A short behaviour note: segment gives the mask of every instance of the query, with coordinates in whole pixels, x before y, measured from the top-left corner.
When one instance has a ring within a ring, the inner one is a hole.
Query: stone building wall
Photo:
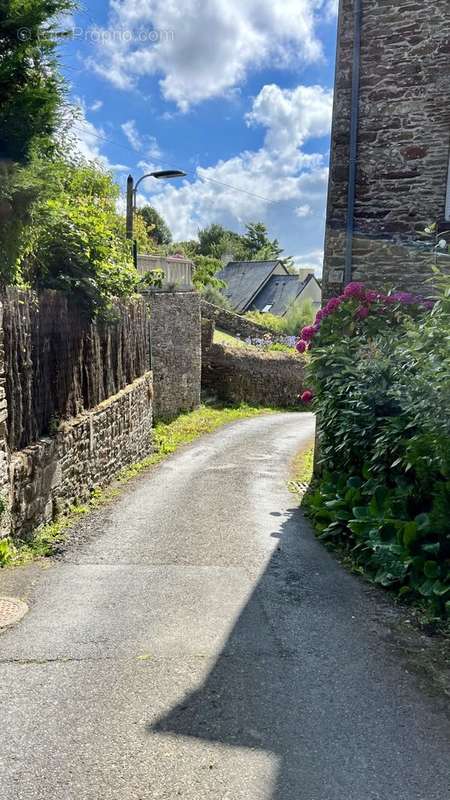
[[[435,220],[443,226],[449,161],[450,129],[450,105],[448,101],[450,85],[450,0],[429,0],[425,5],[417,0],[362,0],[361,52],[356,191],[352,269],[352,280],[364,280],[372,286],[382,288],[394,286],[406,290],[421,290],[430,273],[432,258],[418,246],[416,231]],[[325,298],[342,290],[347,218],[354,18],[354,0],[340,0],[340,13],[325,251],[323,291]]]
[[[11,516],[11,534],[18,536],[27,535],[40,525],[50,522],[59,514],[73,505],[87,500],[95,488],[108,484],[123,468],[141,460],[152,452],[152,374],[148,373],[92,410],[61,424],[54,436],[40,439],[26,448],[12,454],[10,470]]]
[[[200,297],[197,292],[155,292],[150,297],[151,321],[151,351],[154,388],[154,415],[156,419],[169,419],[184,411],[190,411],[200,406],[201,376],[201,330]]]
[[[297,404],[298,395],[304,388],[304,361],[300,356],[282,352],[267,352],[249,348],[212,345],[204,354],[202,373],[202,387],[209,394],[224,402],[233,403],[247,403],[253,405],[281,407],[291,407]]]

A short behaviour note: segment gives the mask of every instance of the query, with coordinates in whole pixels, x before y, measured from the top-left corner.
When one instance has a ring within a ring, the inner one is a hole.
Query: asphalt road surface
[[[286,484],[290,460],[313,435],[314,420],[311,414],[283,414],[240,421],[196,442],[132,484],[120,499],[83,524],[78,544],[69,547],[63,559],[35,572],[26,593],[31,610],[21,623],[0,635],[0,798],[4,800],[262,800],[448,800],[450,796],[450,724],[440,698],[423,691],[390,642],[388,626],[372,589],[342,569],[314,538]],[[0,577],[0,593],[21,575]]]

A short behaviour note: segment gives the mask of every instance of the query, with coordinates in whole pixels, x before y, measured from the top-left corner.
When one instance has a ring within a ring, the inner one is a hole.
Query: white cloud
[[[313,213],[311,206],[308,204],[298,206],[295,210],[295,213],[297,217],[301,218],[305,218],[311,216]]]
[[[303,145],[306,139],[319,138],[329,134],[331,121],[333,97],[332,91],[317,85],[311,86],[300,85],[295,90],[281,89],[276,83],[264,86],[254,101],[252,112],[246,115],[247,124],[252,125],[257,124],[264,125],[268,130],[266,137],[266,146],[272,151],[282,154],[289,154],[296,150]]]
[[[103,107],[103,101],[98,99],[99,100],[94,101],[89,108],[90,111],[95,112],[99,110]]]
[[[253,124],[260,122],[267,127],[264,145],[257,151],[246,151],[207,168],[198,167],[194,182],[184,181],[182,185],[161,184],[153,190],[151,200],[166,219],[176,238],[181,239],[195,237],[198,229],[215,221],[235,225],[266,216],[274,204],[294,202],[304,211],[303,216],[316,213],[320,216],[324,203],[328,178],[328,169],[323,155],[319,153],[307,154],[301,149],[306,140],[328,133],[331,120],[331,94],[316,86],[311,92],[302,91],[312,87],[299,87],[292,91],[283,91],[276,86],[264,86],[254,101],[252,110],[246,118]],[[289,126],[289,138],[284,137],[285,127]],[[267,102],[272,96],[272,103]]]
[[[184,111],[193,105],[212,97],[224,96],[244,81],[250,69],[265,66],[285,67],[318,61],[323,56],[321,44],[316,35],[316,21],[329,13],[329,0],[226,0],[210,0],[206,3],[196,0],[110,0],[109,28],[99,31],[98,57],[91,60],[91,67],[120,89],[128,89],[146,75],[161,75],[160,85],[163,96]]]
[[[94,161],[100,164],[104,169],[119,172],[128,170],[128,166],[121,164],[114,164],[101,152],[105,145],[105,139],[108,139],[102,127],[97,128],[94,124],[87,119],[86,112],[86,107],[83,101],[78,97],[75,102],[77,111],[77,115],[72,124],[72,133],[74,141],[74,150],[89,161]]]
[[[162,154],[156,139],[155,137],[148,135],[141,135],[138,130],[134,120],[130,120],[121,125],[122,130],[134,150],[143,154],[152,159],[159,159]]]
[[[137,130],[135,120],[130,120],[125,123],[121,125],[122,130],[124,133],[130,144],[135,151],[139,151],[143,149],[143,143],[141,138]]]
[[[309,269],[317,275],[321,275],[323,266],[324,253],[323,249],[316,249],[294,257],[294,265],[300,269]]]

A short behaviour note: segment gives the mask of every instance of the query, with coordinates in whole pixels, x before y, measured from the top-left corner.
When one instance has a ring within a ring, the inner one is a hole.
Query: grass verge
[[[312,480],[314,463],[314,440],[311,440],[297,455],[294,459],[291,465],[291,478],[288,485],[290,491],[303,497],[307,491]]]
[[[89,500],[84,504],[71,507],[68,512],[51,523],[37,530],[32,540],[14,543],[6,539],[2,540],[0,552],[0,566],[22,566],[36,559],[52,555],[56,545],[64,540],[66,531],[73,526],[78,518],[104,505],[117,497],[128,482],[150,468],[158,464],[184,445],[188,444],[203,435],[211,432],[228,423],[269,413],[276,413],[276,408],[253,407],[243,404],[239,406],[225,407],[217,405],[204,404],[198,410],[180,415],[172,421],[157,423],[154,428],[155,451],[141,461],[122,470],[111,485],[94,490]]]
[[[239,338],[219,330],[215,328],[214,335],[214,343],[228,345],[238,347],[253,348],[253,346]]]

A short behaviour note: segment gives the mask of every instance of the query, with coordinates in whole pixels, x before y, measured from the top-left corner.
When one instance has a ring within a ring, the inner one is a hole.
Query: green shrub
[[[294,303],[288,311],[285,316],[281,317],[270,313],[265,313],[254,311],[247,312],[245,315],[248,319],[274,333],[289,336],[296,336],[305,325],[312,323],[314,315],[312,300],[306,299]]]
[[[35,203],[23,243],[19,263],[22,279],[33,288],[52,288],[70,293],[78,305],[91,314],[107,311],[115,297],[131,296],[139,287],[139,275],[133,267],[129,245],[121,234],[121,221],[116,212],[116,202],[119,190],[110,176],[95,165],[84,162],[73,163],[58,160],[47,163],[48,184],[45,194]]]
[[[450,280],[440,276],[440,299],[432,309],[404,292],[386,297],[352,283],[341,298],[330,301],[315,327],[305,329],[305,338],[310,342],[309,377],[320,422],[319,451],[323,474],[308,500],[308,506],[324,538],[347,548],[353,560],[372,576],[376,582],[427,606],[432,614],[450,613],[450,419],[447,411],[450,406]]]
[[[0,539],[0,568],[7,566],[12,563],[16,554],[16,549],[9,538]]]

